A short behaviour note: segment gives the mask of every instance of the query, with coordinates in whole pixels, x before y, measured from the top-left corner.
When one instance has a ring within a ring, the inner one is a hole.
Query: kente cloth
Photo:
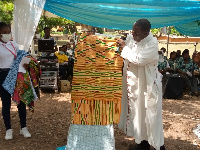
[[[16,59],[15,59],[13,64],[9,71],[7,76],[2,86],[3,86],[5,90],[7,90],[12,96],[14,92],[14,91],[17,78],[18,73],[19,65],[23,57],[28,55],[28,53],[27,52],[22,50],[18,50],[17,52],[17,56]]]
[[[145,140],[157,150],[160,150],[160,146],[164,145],[163,125],[162,118],[162,75],[158,71],[158,43],[156,37],[155,39],[151,33],[148,36],[139,42],[135,43],[130,40],[132,43],[130,47],[128,42],[126,47],[125,46],[120,55],[125,59],[124,64],[123,72],[122,93],[122,99],[121,101],[122,109],[120,117],[120,122],[118,126],[121,129],[129,136],[133,136],[135,138],[135,142],[139,144],[141,141]]]
[[[120,56],[120,53],[116,52],[116,38],[112,37],[107,37],[83,34],[80,39],[76,47],[75,52],[75,59],[73,76],[72,87],[71,99],[72,105],[71,109],[72,113],[72,124],[93,125],[107,125],[119,122],[120,112],[120,103],[122,92],[122,70],[123,60]]]
[[[122,70],[123,60],[120,56],[120,54],[116,52],[116,39],[112,37],[107,37],[91,35],[87,35],[83,34],[80,39],[75,50],[74,77],[73,75],[72,88],[71,99],[72,123],[68,132],[67,145],[63,147],[57,148],[60,150],[115,150],[115,143],[113,123],[118,123],[120,115],[121,108],[120,103],[122,91]]]

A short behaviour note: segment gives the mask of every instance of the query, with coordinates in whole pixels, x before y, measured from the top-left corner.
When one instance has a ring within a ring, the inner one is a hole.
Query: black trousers
[[[2,114],[4,121],[4,125],[5,123],[6,130],[11,129],[11,121],[10,116],[11,100],[11,96],[2,86],[3,83],[8,73],[9,69],[0,69],[0,95],[2,102]],[[18,107],[18,111],[20,120],[21,128],[27,127],[26,126],[26,106],[23,102],[19,102],[21,103],[16,107]]]

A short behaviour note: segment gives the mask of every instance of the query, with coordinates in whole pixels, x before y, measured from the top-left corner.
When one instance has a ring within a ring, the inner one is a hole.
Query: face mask
[[[11,40],[11,34],[2,34],[2,36],[1,40],[7,43],[7,42]]]

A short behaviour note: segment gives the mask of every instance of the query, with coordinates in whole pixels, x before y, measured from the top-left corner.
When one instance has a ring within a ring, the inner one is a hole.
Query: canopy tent
[[[46,3],[44,9],[55,14],[64,18],[70,19],[77,22],[97,27],[109,28],[110,29],[128,30],[132,29],[132,26],[135,21],[142,18],[147,18],[151,23],[153,28],[175,25],[189,22],[200,19],[200,1],[180,0],[58,0],[46,0]]]
[[[15,8],[14,17],[15,27],[14,34],[22,36],[15,36],[15,41],[24,46],[25,43],[24,49],[28,48],[33,37],[34,31],[37,25],[43,8],[48,11],[64,18],[72,20],[81,23],[97,27],[107,28],[112,29],[127,30],[131,30],[134,22],[139,19],[143,18],[147,18],[152,24],[152,28],[175,25],[179,31],[180,25],[198,20],[200,20],[200,0],[15,0]],[[189,35],[195,32],[188,30],[183,34]],[[197,27],[196,33],[197,32],[196,36],[200,36],[200,31]],[[24,42],[26,39],[26,43]],[[24,21],[17,21],[22,20]]]
[[[200,22],[196,21],[193,21],[193,22],[186,23],[177,25],[176,24],[175,29],[184,35],[188,35],[194,37],[200,37]]]

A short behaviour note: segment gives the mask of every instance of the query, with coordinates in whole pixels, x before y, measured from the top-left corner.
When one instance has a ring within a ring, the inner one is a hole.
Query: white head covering
[[[157,51],[161,53],[158,53],[159,57],[158,63],[159,62],[164,62],[164,55],[163,51]]]

